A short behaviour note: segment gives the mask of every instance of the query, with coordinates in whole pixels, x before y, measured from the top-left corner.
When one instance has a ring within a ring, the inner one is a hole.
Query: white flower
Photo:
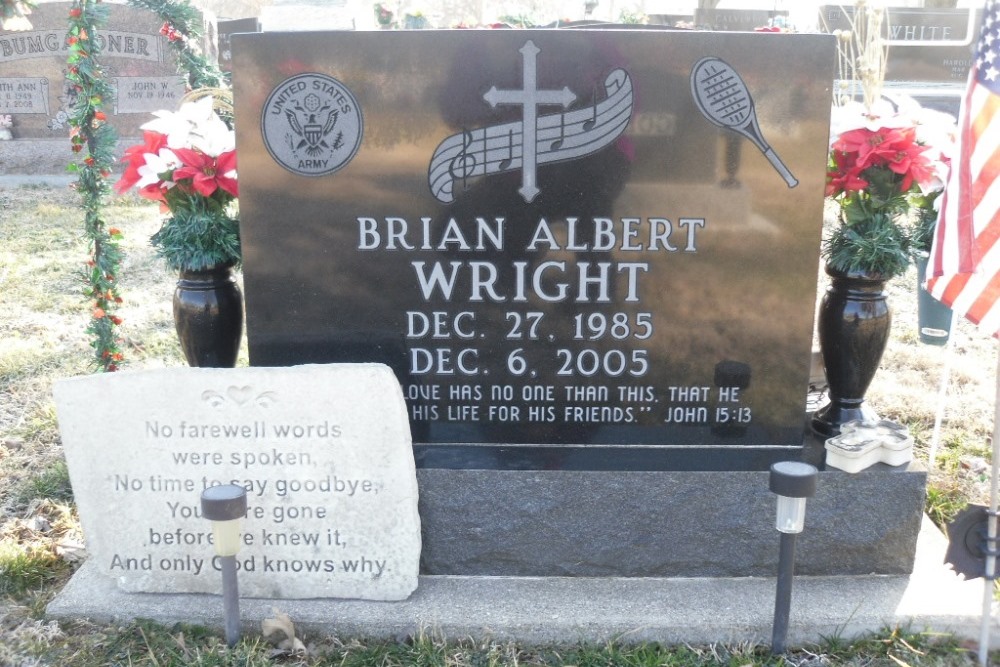
[[[0,29],[8,31],[30,31],[33,27],[30,21],[25,16],[16,14],[0,21]]]
[[[134,186],[138,189],[160,182],[160,175],[166,172],[171,172],[183,164],[170,148],[161,148],[157,154],[143,153],[144,163],[137,171],[140,177]],[[165,187],[170,188],[175,184],[171,181],[164,181]]]
[[[875,102],[869,111],[861,102],[851,101],[844,104],[833,106],[831,115],[830,142],[831,146],[843,133],[853,130],[864,128],[874,132],[881,128],[894,128],[911,126],[912,122],[898,113],[898,107],[889,100],[884,98]]]
[[[163,110],[152,113],[157,118],[144,124],[140,128],[157,132],[167,137],[167,145],[172,148],[197,148],[211,157],[216,157],[223,152],[235,149],[235,134],[229,129],[213,109],[213,97],[207,96],[196,101],[183,103],[177,112],[172,112]]]
[[[210,117],[191,133],[191,145],[211,157],[217,157],[224,152],[233,150],[235,146],[235,133],[228,128],[218,115],[213,112]]]

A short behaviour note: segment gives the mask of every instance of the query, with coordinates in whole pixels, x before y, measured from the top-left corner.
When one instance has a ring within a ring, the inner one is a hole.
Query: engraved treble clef
[[[463,146],[462,150],[449,164],[449,171],[453,178],[457,179],[461,178],[463,183],[463,189],[468,190],[467,180],[469,176],[474,175],[477,162],[476,156],[469,150],[473,141],[473,136],[471,132],[463,128]]]

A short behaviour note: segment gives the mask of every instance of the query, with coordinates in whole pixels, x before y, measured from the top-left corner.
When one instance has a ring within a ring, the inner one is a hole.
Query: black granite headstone
[[[767,489],[767,468],[774,460],[815,456],[817,442],[803,446],[834,64],[834,40],[831,36],[649,30],[581,29],[238,34],[232,39],[250,361],[257,366],[317,362],[384,362],[395,370],[408,403],[420,488],[424,574],[647,576],[766,575],[774,562],[773,498]],[[883,470],[853,479],[834,473],[812,507],[819,526],[803,542],[802,573],[906,572],[920,522],[923,476]]]
[[[829,37],[576,30],[490,32],[246,35],[235,73],[250,363],[261,365],[348,361],[384,361],[396,371],[408,401],[418,455],[424,465],[601,469],[695,467],[707,469],[755,469],[800,447],[810,352],[821,218],[832,57]]]
[[[232,60],[231,37],[234,34],[248,32],[260,32],[260,20],[254,16],[249,18],[227,19],[221,19],[217,21],[218,37],[218,54],[219,68],[224,72],[232,72]]]

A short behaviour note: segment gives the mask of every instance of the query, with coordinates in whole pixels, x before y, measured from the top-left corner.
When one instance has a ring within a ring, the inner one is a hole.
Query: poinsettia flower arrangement
[[[886,95],[883,91],[888,27],[885,8],[859,0],[854,7],[849,31],[836,30],[840,80],[831,118],[831,138],[825,194],[838,205],[840,223],[826,238],[822,251],[830,268],[843,273],[864,274],[889,279],[904,272],[909,265],[912,241],[911,212],[923,207],[932,210],[934,202],[943,187],[950,151],[944,145],[941,121],[910,98]],[[861,103],[852,99],[857,92],[861,93]]]
[[[205,96],[195,101],[185,102],[176,112],[154,111],[155,119],[143,125],[143,143],[127,149],[123,159],[126,165],[122,176],[115,186],[117,192],[122,193],[134,187],[141,197],[161,202],[161,208],[169,214],[160,230],[152,237],[152,243],[172,268],[179,270],[202,270],[216,266],[240,264],[240,250],[237,203],[238,189],[234,132],[215,111],[213,96]]]
[[[947,115],[924,109],[911,99],[898,98],[893,101],[883,99],[869,111],[862,110],[859,104],[836,107],[832,124],[834,130],[828,165],[826,195],[838,204],[841,226],[828,238],[824,251],[830,264],[841,271],[878,273],[887,279],[906,271],[910,253],[936,219],[935,202],[942,191],[954,142],[954,119]],[[911,227],[910,212],[917,216],[917,222]]]

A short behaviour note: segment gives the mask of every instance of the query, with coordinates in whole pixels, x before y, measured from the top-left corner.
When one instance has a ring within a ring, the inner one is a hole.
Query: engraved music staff
[[[529,120],[534,120],[534,132],[524,132],[524,122],[514,122],[464,131],[444,139],[435,150],[429,166],[428,183],[435,198],[444,203],[454,202],[456,195],[455,184],[460,182],[459,189],[466,187],[470,178],[522,169],[527,171],[520,194],[529,203],[538,192],[533,181],[536,166],[586,156],[611,144],[624,132],[631,118],[634,102],[631,78],[623,69],[611,71],[604,81],[605,98],[582,108],[560,113],[538,116]],[[534,136],[533,145],[525,151],[525,135]]]

